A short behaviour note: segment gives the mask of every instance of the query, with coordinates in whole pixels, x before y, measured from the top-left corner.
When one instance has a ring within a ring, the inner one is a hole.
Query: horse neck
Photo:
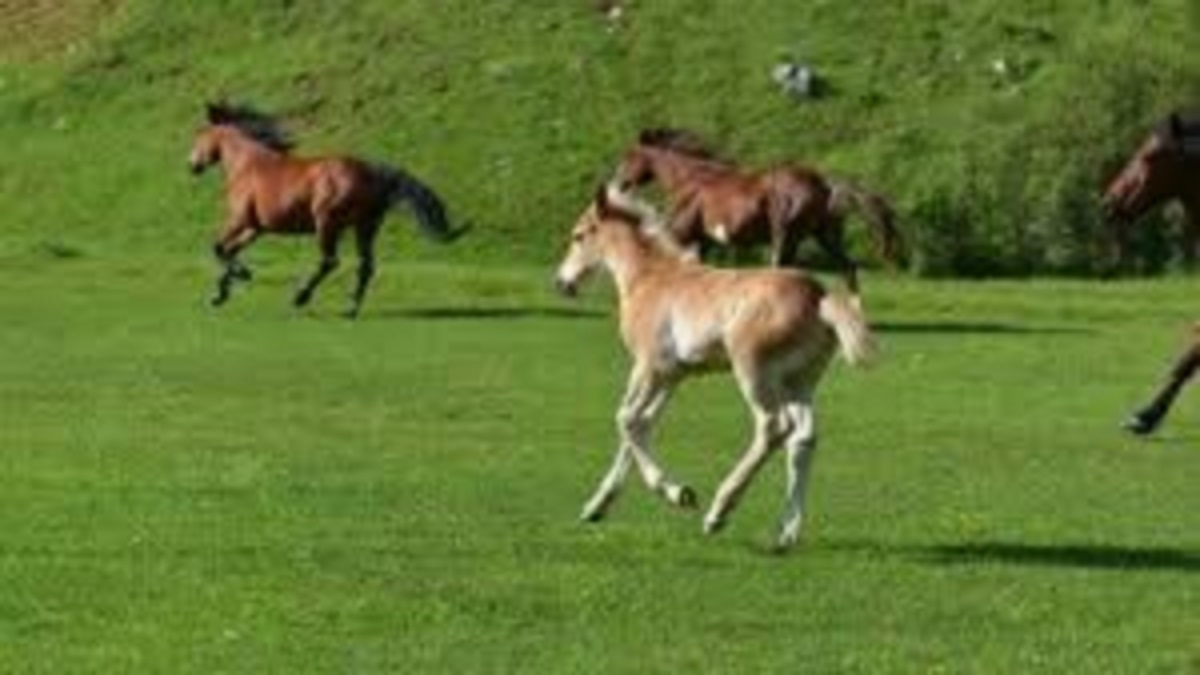
[[[670,151],[659,149],[647,149],[645,151],[652,171],[656,179],[665,192],[672,196],[686,188],[696,167],[701,160],[696,160]]]
[[[634,287],[645,280],[656,271],[673,264],[672,258],[644,236],[635,231],[633,227],[622,226],[614,229],[606,246],[604,262],[617,287],[619,296],[623,299],[627,297]]]
[[[250,167],[283,158],[283,154],[234,129],[228,129],[220,136],[221,150],[221,160],[227,174],[231,176],[240,174]]]

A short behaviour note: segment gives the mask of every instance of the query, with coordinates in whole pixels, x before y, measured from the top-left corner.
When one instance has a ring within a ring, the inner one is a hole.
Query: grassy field
[[[1158,438],[1139,442],[1117,432],[1119,418],[1148,393],[1191,316],[1194,285],[1180,280],[1089,285],[1069,282],[939,283],[870,276],[868,305],[887,352],[873,371],[835,367],[820,400],[822,434],[807,542],[790,556],[768,554],[782,492],[782,464],[773,461],[724,534],[702,538],[698,516],[671,511],[633,484],[607,524],[585,527],[574,519],[613,451],[612,412],[625,371],[602,285],[578,305],[551,296],[547,268],[437,266],[384,258],[384,273],[360,323],[339,320],[350,275],[340,275],[306,314],[286,306],[296,265],[264,251],[259,281],[219,314],[204,306],[212,271],[203,261],[22,257],[0,268],[0,399],[0,672],[493,672],[1200,673],[1200,411],[1189,394]],[[715,376],[686,386],[668,414],[657,445],[666,464],[708,496],[747,438],[747,420],[728,380]]]

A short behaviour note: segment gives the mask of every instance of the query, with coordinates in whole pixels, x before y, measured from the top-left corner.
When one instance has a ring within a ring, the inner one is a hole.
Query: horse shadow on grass
[[[993,322],[949,321],[902,321],[898,322],[882,321],[871,323],[871,328],[880,333],[923,335],[996,335],[1000,336],[1065,335],[1086,335],[1093,334],[1094,330],[1078,327],[1056,326],[1035,326]]]
[[[608,313],[593,309],[547,306],[509,307],[448,307],[424,307],[377,310],[364,315],[364,319],[416,319],[445,321],[462,320],[513,320],[536,319],[590,320],[607,317]]]
[[[1145,571],[1200,573],[1200,551],[1192,551],[1174,547],[1145,547],[1099,544],[1030,544],[996,541],[918,546],[894,546],[853,542],[832,544],[832,548],[839,550],[860,550],[890,557],[894,556],[929,565],[948,566],[992,565],[1071,568],[1088,570]]]

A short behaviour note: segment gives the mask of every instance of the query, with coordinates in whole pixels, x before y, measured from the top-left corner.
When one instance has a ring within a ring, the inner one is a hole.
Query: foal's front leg
[[[694,492],[688,487],[670,480],[651,454],[647,446],[652,426],[668,401],[676,381],[647,373],[644,369],[636,367],[630,377],[626,392],[617,414],[617,423],[620,440],[614,461],[594,494],[585,505],[580,519],[592,522],[601,520],[617,496],[630,468],[636,463],[649,489],[662,495],[675,505],[686,508],[694,507],[696,500]]]

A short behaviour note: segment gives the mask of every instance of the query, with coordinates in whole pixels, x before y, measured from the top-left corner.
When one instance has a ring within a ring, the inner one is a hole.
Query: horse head
[[[654,180],[654,171],[651,158],[641,145],[635,145],[625,152],[612,177],[611,183],[621,190],[626,191],[643,186]]]
[[[1148,212],[1179,195],[1184,185],[1189,159],[1185,151],[1186,125],[1178,113],[1172,113],[1142,143],[1137,150],[1105,188],[1100,203],[1104,218],[1111,228],[1115,252],[1118,258],[1124,255],[1129,226]]]

